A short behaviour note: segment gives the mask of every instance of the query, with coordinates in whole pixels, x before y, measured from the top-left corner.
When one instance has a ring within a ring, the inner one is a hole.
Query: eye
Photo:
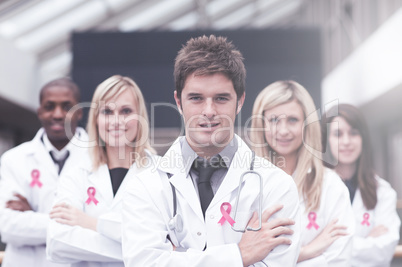
[[[334,130],[332,133],[332,135],[336,137],[340,137],[342,134],[343,133],[338,130]]]
[[[278,117],[270,117],[269,119],[268,117],[268,122],[272,124],[274,123],[278,123],[279,119]]]
[[[189,98],[191,101],[199,101],[203,99],[199,96],[193,96]]]
[[[130,114],[134,111],[130,108],[123,108],[120,112],[121,114],[126,115]]]
[[[104,115],[109,115],[113,114],[112,110],[109,108],[104,108],[100,110],[100,113]]]
[[[229,100],[229,98],[225,97],[217,97],[216,100],[220,102],[225,102]]]
[[[360,135],[360,132],[356,129],[351,129],[350,132],[351,137],[352,136],[356,136]]]
[[[44,110],[49,111],[53,110],[55,108],[55,104],[51,102],[48,102],[43,105]]]
[[[74,106],[70,103],[66,104],[63,104],[63,109],[64,111],[68,111]]]
[[[289,123],[293,124],[298,122],[300,120],[298,118],[294,117],[289,117],[288,120]]]

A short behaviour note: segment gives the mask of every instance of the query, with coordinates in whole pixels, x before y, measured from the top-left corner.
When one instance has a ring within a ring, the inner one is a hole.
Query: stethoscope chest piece
[[[180,233],[181,232],[183,231],[183,221],[180,215],[181,214],[176,214],[171,220],[170,218],[168,225],[170,230],[172,230]]]

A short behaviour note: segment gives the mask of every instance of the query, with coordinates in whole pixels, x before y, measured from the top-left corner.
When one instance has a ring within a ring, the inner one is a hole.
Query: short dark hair
[[[42,102],[43,98],[45,92],[48,88],[56,86],[60,86],[68,88],[73,92],[74,97],[78,104],[80,101],[81,95],[80,90],[77,84],[67,77],[62,77],[64,78],[59,78],[51,81],[45,84],[42,88],[40,92],[40,103]]]
[[[227,41],[227,37],[217,37],[213,35],[207,36],[203,36],[189,39],[179,52],[175,60],[174,72],[175,86],[177,92],[177,96],[181,99],[181,94],[187,78],[190,74],[200,75],[209,75],[217,73],[221,73],[227,76],[232,81],[234,89],[238,98],[239,98],[245,93],[245,86],[246,70],[243,61],[243,56],[235,47],[231,42]]]

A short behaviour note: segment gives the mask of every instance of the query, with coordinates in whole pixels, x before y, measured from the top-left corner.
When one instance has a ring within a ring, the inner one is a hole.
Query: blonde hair
[[[301,194],[306,202],[306,211],[313,211],[318,209],[320,205],[321,192],[324,169],[321,159],[314,156],[311,150],[307,149],[306,144],[307,144],[317,151],[321,153],[321,132],[318,117],[314,103],[310,95],[304,87],[295,81],[278,81],[271,84],[261,91],[256,99],[253,107],[250,137],[252,146],[257,155],[265,158],[274,163],[276,163],[274,150],[270,147],[266,141],[264,131],[256,129],[264,129],[264,111],[295,100],[299,103],[303,111],[304,115],[303,145],[299,148],[297,164],[294,177],[300,196]]]
[[[87,128],[89,139],[95,141],[97,144],[89,148],[89,153],[92,160],[93,168],[94,170],[98,169],[100,165],[108,163],[108,160],[104,143],[99,134],[99,128],[98,130],[97,119],[99,114],[100,102],[105,102],[119,95],[126,90],[131,90],[134,96],[139,117],[143,119],[146,124],[142,123],[138,123],[138,129],[136,137],[133,144],[141,139],[141,143],[132,146],[133,148],[134,160],[138,167],[143,167],[147,162],[146,149],[151,152],[155,153],[154,149],[150,146],[149,139],[149,122],[144,99],[140,89],[136,83],[131,78],[118,75],[115,75],[110,77],[97,86],[92,99],[91,107],[89,114]],[[146,141],[142,141],[144,137]]]

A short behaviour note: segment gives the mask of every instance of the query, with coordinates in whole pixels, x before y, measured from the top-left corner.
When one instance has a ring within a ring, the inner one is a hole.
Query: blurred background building
[[[398,193],[398,198],[402,198],[402,94],[402,0],[0,0],[0,153],[32,137],[40,126],[35,114],[39,104],[38,93],[42,85],[55,78],[72,75],[73,65],[72,34],[86,32],[143,32],[205,30],[243,30],[270,29],[281,30],[315,28],[320,31],[321,47],[318,52],[321,59],[321,102],[318,106],[321,111],[337,102],[357,105],[363,110],[370,125],[375,155],[375,162],[378,173],[392,184]],[[154,129],[153,134],[156,143],[165,143],[175,138],[180,131],[175,128],[163,129]],[[398,206],[402,209],[402,199]]]

